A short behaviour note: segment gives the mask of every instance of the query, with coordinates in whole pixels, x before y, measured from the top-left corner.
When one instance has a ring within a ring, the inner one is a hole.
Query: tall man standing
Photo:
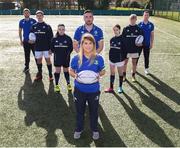
[[[32,25],[36,23],[36,20],[32,18],[30,18],[30,10],[26,8],[23,11],[24,19],[21,19],[19,22],[19,33],[20,43],[23,47],[24,49],[25,63],[25,67],[23,71],[24,73],[25,71],[25,73],[29,71],[30,55],[31,50],[34,56],[35,55],[34,50],[34,44],[31,44],[27,41],[29,41],[29,36],[30,30],[32,26]],[[22,33],[23,31],[23,35],[22,37]]]
[[[154,24],[151,22],[149,20],[150,14],[149,16],[149,11],[145,11],[143,15],[143,19],[142,22],[141,22],[137,25],[143,30],[145,39],[144,45],[142,49],[140,50],[139,55],[140,56],[143,49],[144,58],[145,74],[149,74],[149,61],[150,51],[153,47],[154,39]]]
[[[73,47],[76,52],[79,52],[79,47],[83,34],[88,33],[92,34],[95,39],[96,43],[97,54],[98,53],[99,53],[103,50],[104,46],[104,40],[103,33],[102,29],[97,26],[94,24],[93,23],[94,19],[93,12],[90,10],[85,10],[83,16],[84,16],[84,20],[85,24],[81,26],[78,27],[75,32],[74,36]]]

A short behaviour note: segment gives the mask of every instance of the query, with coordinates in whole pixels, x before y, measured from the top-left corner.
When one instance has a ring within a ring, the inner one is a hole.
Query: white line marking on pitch
[[[175,38],[178,39],[180,39],[180,37],[177,36],[170,33],[166,32],[162,30],[157,27],[155,27],[157,30],[165,34]]]

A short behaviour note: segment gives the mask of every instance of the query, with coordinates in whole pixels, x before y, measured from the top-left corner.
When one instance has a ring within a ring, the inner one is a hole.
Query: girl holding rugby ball
[[[98,55],[96,51],[96,43],[94,38],[91,34],[87,33],[82,36],[80,47],[80,51],[77,55],[73,57],[69,71],[70,75],[75,79],[74,97],[76,110],[76,128],[74,134],[74,139],[79,139],[83,130],[84,126],[84,117],[86,105],[86,101],[88,103],[89,109],[90,125],[92,132],[92,138],[95,140],[99,139],[99,134],[97,126],[98,124],[98,108],[99,104],[100,88],[99,77],[104,75],[105,74],[105,70],[104,61],[102,57],[103,56]]]

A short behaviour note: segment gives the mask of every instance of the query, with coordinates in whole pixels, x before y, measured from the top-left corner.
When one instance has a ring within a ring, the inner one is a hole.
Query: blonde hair
[[[128,17],[132,20],[133,19],[137,19],[137,15],[136,14],[132,14]]]
[[[80,46],[80,50],[78,55],[79,57],[79,61],[78,62],[80,67],[82,64],[83,57],[84,53],[84,50],[82,46],[85,40],[88,40],[92,42],[93,43],[93,47],[92,54],[90,58],[90,64],[93,64],[95,60],[97,54],[96,49],[96,43],[94,37],[89,33],[85,33],[82,37]]]

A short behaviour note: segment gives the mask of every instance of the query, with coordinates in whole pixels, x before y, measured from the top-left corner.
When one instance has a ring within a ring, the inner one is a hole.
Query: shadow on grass
[[[155,87],[157,91],[158,91],[171,100],[177,104],[180,105],[180,93],[179,93],[174,89],[168,85],[152,74],[149,74],[149,75],[154,81],[151,80],[145,76],[139,73],[137,73],[137,74],[148,82],[153,86]]]
[[[124,95],[129,102],[130,104],[130,106],[127,104],[125,102],[120,96],[114,93],[114,95],[119,101],[122,105],[126,111],[128,115],[135,124],[138,129],[148,138],[158,145],[162,147],[166,147],[167,146],[172,147],[173,145],[173,144],[169,138],[167,136],[161,127],[151,118],[144,113],[137,107],[132,99],[125,93],[124,94]],[[140,146],[142,146],[141,144]]]
[[[132,84],[129,82],[127,82],[129,85],[130,86],[138,93],[144,105],[145,105],[155,113],[159,116],[166,122],[173,126],[174,127],[178,129],[180,129],[180,114],[171,109],[171,108],[157,97],[154,95],[145,87],[140,83],[138,81],[137,83],[146,93],[148,95],[146,95],[139,90]]]
[[[54,147],[59,145],[63,146],[64,143],[61,144],[61,141],[58,141],[59,138],[57,137],[56,130],[61,129],[64,137],[68,143],[80,147],[90,147],[90,145],[93,141],[89,127],[88,114],[86,114],[85,126],[85,130],[79,140],[74,140],[73,135],[74,130],[75,126],[75,110],[73,98],[73,94],[70,92],[67,94],[68,102],[66,102],[61,94],[54,93],[54,88],[53,83],[50,83],[48,92],[45,91],[43,81],[32,83],[31,76],[28,72],[25,78],[24,84],[21,88],[18,94],[18,103],[19,109],[26,112],[26,116],[24,117],[24,121],[26,126],[30,126],[34,123],[39,127],[43,128],[47,131],[46,140],[46,146],[50,147]],[[121,139],[117,133],[114,129],[106,115],[101,106],[100,107],[100,116],[103,123],[103,128],[99,125],[100,132],[101,136],[100,140],[94,141],[96,146],[125,146]]]

